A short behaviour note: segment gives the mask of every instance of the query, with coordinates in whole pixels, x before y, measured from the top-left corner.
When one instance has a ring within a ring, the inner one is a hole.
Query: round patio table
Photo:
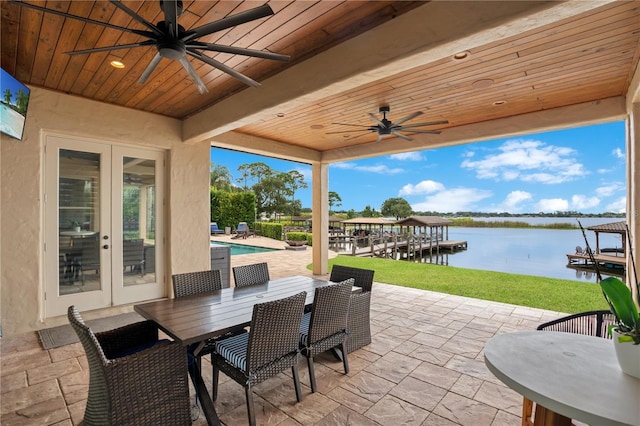
[[[640,380],[624,373],[619,369],[612,341],[602,338],[570,333],[547,331],[523,331],[498,335],[486,343],[484,350],[485,362],[490,371],[505,384],[525,397],[560,415],[592,425],[640,425]]]

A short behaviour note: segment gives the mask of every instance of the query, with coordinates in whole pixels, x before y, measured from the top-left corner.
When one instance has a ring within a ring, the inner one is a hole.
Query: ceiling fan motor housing
[[[164,40],[159,40],[157,47],[158,51],[162,57],[174,60],[179,60],[186,55],[186,44],[179,39],[166,39]]]

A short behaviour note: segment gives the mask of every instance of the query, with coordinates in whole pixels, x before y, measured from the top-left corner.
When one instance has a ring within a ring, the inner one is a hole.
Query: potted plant
[[[588,243],[584,230],[580,224],[586,244],[586,249],[594,266],[600,287],[609,306],[616,319],[616,324],[610,326],[608,331],[612,335],[617,358],[623,372],[640,379],[640,314],[638,308],[640,304],[640,284],[637,277],[629,230],[627,225],[627,237],[629,253],[635,286],[636,298],[628,286],[621,280],[615,277],[610,277],[602,279],[598,268],[598,264]]]
[[[614,343],[615,352],[622,371],[640,379],[640,316],[636,305],[639,301],[635,300],[631,291],[624,282],[617,278],[610,277],[600,281],[600,285],[612,312],[616,318],[616,325],[610,326],[609,331],[612,335]],[[636,293],[640,290],[636,279]]]
[[[285,236],[285,242],[290,246],[295,247],[299,247],[303,246],[307,244],[307,232],[288,232]]]
[[[70,223],[73,228],[75,232],[80,232],[81,228],[81,224],[79,221],[75,220],[70,220]]]

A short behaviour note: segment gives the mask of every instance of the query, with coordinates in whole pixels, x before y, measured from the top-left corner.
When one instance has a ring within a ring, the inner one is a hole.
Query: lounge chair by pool
[[[224,234],[225,231],[221,229],[219,229],[217,223],[215,222],[211,222],[210,227],[210,232],[212,235],[219,234]]]

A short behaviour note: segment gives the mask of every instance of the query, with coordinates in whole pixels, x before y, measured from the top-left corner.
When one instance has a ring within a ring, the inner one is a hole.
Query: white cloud
[[[569,204],[567,200],[558,198],[553,199],[542,199],[536,204],[536,208],[537,212],[547,212],[564,211],[568,211]]]
[[[413,151],[415,152],[410,152],[394,154],[390,155],[389,158],[394,160],[407,161],[424,161],[427,159],[426,158],[422,153],[418,151]]]
[[[613,202],[606,206],[605,211],[609,212],[613,212],[622,213],[626,212],[626,197],[621,197]]]
[[[445,190],[444,184],[430,180],[425,180],[415,185],[409,184],[403,186],[399,192],[399,196],[404,196],[422,194],[426,194]]]
[[[491,191],[472,188],[464,188],[444,189],[430,196],[426,197],[424,201],[412,204],[413,211],[430,211],[447,212],[470,211],[478,210],[477,202],[483,200],[492,196]]]
[[[532,140],[510,140],[499,146],[499,152],[487,155],[474,161],[471,155],[467,154],[467,158],[462,162],[461,167],[475,171],[477,178],[482,179],[492,179],[498,181],[512,181],[519,180],[525,182],[552,184],[567,182],[588,174],[581,163],[575,160],[576,153],[574,149],[558,146],[548,145],[540,141]]]
[[[339,162],[331,165],[331,166],[339,169],[350,170],[373,173],[384,174],[398,174],[406,171],[402,168],[391,168],[383,164],[379,165],[364,166],[358,165],[354,163],[344,162]]]
[[[584,195],[577,194],[572,196],[571,201],[571,209],[576,210],[582,210],[591,208],[596,207],[600,204],[600,199],[597,197],[588,197]]]
[[[502,204],[509,209],[506,210],[513,213],[513,209],[517,209],[519,204],[525,201],[532,200],[532,195],[525,191],[516,190],[509,193]]]
[[[623,159],[626,157],[624,151],[623,152],[620,148],[616,148],[612,151],[611,155],[612,155],[617,158],[622,159]]]
[[[603,185],[595,189],[596,194],[601,197],[613,196],[616,193],[625,190],[625,185],[620,182],[613,182]]]

